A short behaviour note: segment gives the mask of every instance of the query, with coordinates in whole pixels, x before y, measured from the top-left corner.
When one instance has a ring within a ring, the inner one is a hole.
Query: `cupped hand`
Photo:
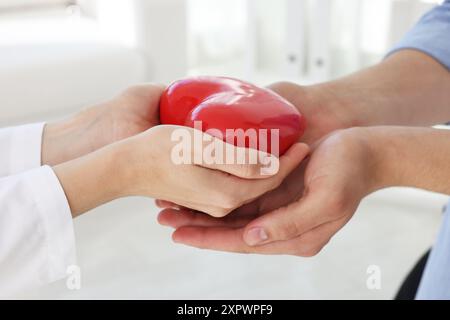
[[[46,124],[43,135],[42,154],[42,164],[54,165],[80,157],[117,141],[133,136],[159,124],[159,99],[165,87],[154,84],[143,84],[130,87],[112,99],[87,108],[66,119]]]
[[[301,141],[311,145],[328,134],[335,130],[346,128],[352,124],[350,117],[346,116],[345,112],[345,108],[337,95],[331,90],[321,85],[315,86],[302,86],[289,82],[278,82],[268,86],[269,89],[275,92],[293,104],[307,120],[306,133],[302,136]],[[240,212],[248,212],[254,215],[281,207],[290,203],[300,197],[303,191],[303,185],[302,180],[304,169],[304,165],[300,165],[282,184],[278,189],[264,195],[241,209]],[[161,208],[170,208],[179,209],[181,205],[160,200],[156,200],[156,204]]]
[[[317,254],[338,230],[342,228],[354,214],[362,198],[380,187],[377,167],[378,158],[368,140],[368,136],[364,129],[356,128],[333,132],[314,147],[310,158],[295,170],[291,174],[278,189],[272,191],[253,203],[242,207],[221,219],[212,218],[198,212],[165,208],[158,217],[160,223],[176,228],[173,237],[174,241],[195,247],[233,252],[271,254],[287,254],[301,256],[311,256]],[[290,204],[281,206],[285,201]]]
[[[188,143],[189,149],[188,162],[181,162],[173,157],[178,155],[178,151],[174,153],[175,148],[179,143],[175,142],[174,134],[177,130],[181,130],[194,140],[196,130],[192,128],[167,125],[160,125],[124,142],[127,165],[131,173],[125,180],[131,181],[132,185],[125,185],[130,195],[140,195],[149,196],[170,203],[175,203],[180,206],[204,212],[216,217],[222,217],[239,207],[256,199],[266,193],[277,188],[289,174],[308,155],[309,147],[302,143],[295,143],[281,158],[252,149],[239,148],[201,132],[196,132],[202,136],[208,136],[210,139],[202,139],[204,144],[200,149],[194,142]],[[218,150],[222,149],[222,154],[235,154],[235,159],[231,162],[208,162],[203,157],[205,148],[213,143]],[[250,162],[250,152],[257,154],[256,162]],[[245,156],[245,161],[238,161],[237,156],[242,151]],[[268,171],[269,166],[272,170]]]

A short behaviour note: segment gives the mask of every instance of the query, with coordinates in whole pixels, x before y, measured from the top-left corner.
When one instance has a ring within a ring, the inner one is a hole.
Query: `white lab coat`
[[[75,241],[71,214],[67,199],[56,175],[49,166],[41,166],[41,147],[44,124],[43,123],[0,129],[0,297],[7,297],[22,292],[27,289],[39,286],[61,279],[66,276],[67,267],[75,264]]]

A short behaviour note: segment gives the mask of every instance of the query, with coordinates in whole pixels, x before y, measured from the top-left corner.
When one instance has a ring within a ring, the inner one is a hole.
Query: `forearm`
[[[444,123],[450,120],[450,72],[432,58],[420,52],[411,50],[404,50],[396,53],[374,66],[340,79],[329,82],[308,87],[309,95],[316,95],[325,100],[317,103],[324,105],[329,105],[333,108],[330,112],[339,113],[335,116],[342,118],[345,127],[358,126],[389,125],[423,126]]]
[[[377,188],[396,186],[414,187],[427,190],[446,194],[450,194],[450,130],[426,128],[388,127],[373,127],[371,128],[363,128],[367,135],[369,150],[377,165],[373,167],[374,180],[378,183]]]

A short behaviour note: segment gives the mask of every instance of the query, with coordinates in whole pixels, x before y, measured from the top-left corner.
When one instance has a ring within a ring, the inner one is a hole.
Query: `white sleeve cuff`
[[[42,137],[45,123],[35,123],[37,124],[32,124],[0,129],[0,148],[2,156],[0,160],[0,176],[5,176],[18,173],[41,166],[41,159]]]
[[[48,165],[41,168],[27,172],[30,190],[33,192],[30,195],[35,201],[45,234],[45,240],[48,251],[48,264],[47,273],[43,279],[44,283],[52,282],[66,277],[67,273],[67,268],[72,265],[76,264],[76,260],[75,239],[73,225],[73,220],[68,202],[63,189],[54,171]]]

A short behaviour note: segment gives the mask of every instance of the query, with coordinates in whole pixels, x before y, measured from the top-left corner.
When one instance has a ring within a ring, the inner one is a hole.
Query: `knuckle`
[[[296,224],[294,223],[290,223],[285,225],[279,230],[279,237],[277,237],[281,240],[288,240],[298,235],[299,231],[299,230]]]

